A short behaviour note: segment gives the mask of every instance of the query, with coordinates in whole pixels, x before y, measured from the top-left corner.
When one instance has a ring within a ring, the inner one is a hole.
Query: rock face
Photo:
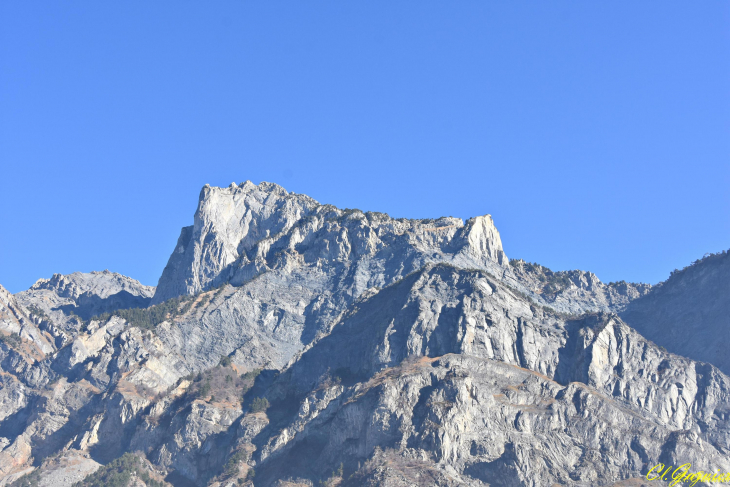
[[[697,346],[685,354],[678,343],[650,337],[653,328],[686,326],[682,315],[721,328],[727,315],[726,257],[701,262],[659,286],[600,282],[591,272],[554,272],[536,264],[507,259],[492,218],[411,220],[324,205],[270,183],[245,183],[224,188],[204,187],[192,227],[185,227],[155,290],[113,273],[57,275],[14,297],[0,289],[0,368],[0,486],[29,473],[46,485],[65,485],[128,452],[142,452],[152,470],[176,486],[411,485],[474,486],[630,485],[659,463],[676,466],[692,462],[692,471],[730,471],[730,382],[719,354],[693,355],[710,336],[697,333]]]
[[[83,273],[77,272],[67,275],[55,274],[49,279],[39,279],[31,288],[16,295],[17,301],[26,308],[38,310],[56,324],[65,334],[76,334],[81,321],[77,318],[86,319],[96,315],[121,309],[145,307],[149,305],[155,291],[155,287],[145,286],[131,278],[107,270],[100,272]]]
[[[309,268],[325,275],[332,271],[343,277],[355,272],[354,294],[374,285],[386,285],[429,262],[457,262],[482,268],[501,274],[508,264],[499,235],[489,215],[472,219],[465,225],[460,219],[444,218],[437,220],[394,220],[386,215],[355,210],[340,210],[330,205],[321,205],[308,196],[291,194],[276,184],[262,183],[258,186],[248,181],[238,186],[233,184],[227,188],[203,187],[192,227],[183,228],[176,247],[160,279],[153,302],[157,303],[182,294],[193,294],[225,282],[239,285],[264,272],[280,269],[290,272],[296,268]]]
[[[575,271],[557,290],[545,289],[534,275],[510,264],[503,250],[499,233],[489,215],[476,217],[464,222],[460,219],[414,220],[394,219],[384,214],[338,209],[330,205],[321,205],[307,196],[291,194],[275,184],[246,182],[226,188],[205,187],[201,193],[194,226],[184,228],[157,288],[153,303],[222,286],[229,286],[213,311],[204,312],[201,317],[213,341],[195,332],[200,326],[197,318],[174,325],[163,337],[171,348],[179,350],[195,368],[213,365],[218,356],[234,354],[238,362],[249,367],[270,366],[278,369],[319,334],[327,333],[333,322],[364,293],[377,291],[430,264],[445,263],[461,268],[480,269],[531,297],[538,303],[566,313],[622,310],[628,301],[645,293],[649,286],[626,285],[606,286],[592,274]]]
[[[296,398],[301,408],[276,427],[283,428],[261,449],[262,478],[273,479],[286,475],[325,476],[330,465],[344,464],[346,476],[355,475],[350,485],[389,485],[408,485],[400,478],[416,467],[431,482],[446,485],[602,485],[644,475],[648,468],[660,462],[691,462],[696,468],[730,468],[725,456],[730,446],[730,424],[725,420],[730,380],[714,367],[664,352],[612,315],[600,314],[567,320],[536,307],[485,274],[437,266],[410,277],[364,301],[325,338],[303,354],[272,386],[269,393],[274,408]],[[373,457],[375,448],[390,449],[390,458]],[[327,374],[339,375],[340,382],[322,380]],[[372,463],[360,474],[356,465]]]
[[[541,266],[518,260],[510,262],[503,250],[500,236],[490,215],[479,216],[464,222],[456,217],[427,220],[394,219],[385,214],[348,209],[344,210],[320,204],[308,196],[289,193],[278,185],[264,182],[258,185],[248,182],[223,188],[205,186],[201,192],[193,226],[183,228],[177,244],[161,277],[152,303],[159,303],[179,295],[192,294],[227,283],[238,286],[263,273],[282,270],[287,274],[304,268],[321,273],[336,273],[342,281],[353,273],[358,283],[349,291],[355,295],[372,286],[382,287],[430,263],[449,263],[458,267],[485,270],[541,303],[561,312],[622,311],[628,302],[647,293],[652,286],[644,284],[618,283],[604,284],[592,273],[583,271],[553,272]]]
[[[652,288],[650,284],[619,282],[606,284],[601,282],[594,273],[577,270],[554,272],[538,264],[530,263],[520,260],[511,260],[510,265],[519,283],[526,288],[530,295],[537,298],[542,303],[561,312],[578,314],[591,311],[618,312],[624,311],[629,303],[649,293]]]
[[[670,351],[700,361],[712,363],[726,374],[730,374],[730,356],[727,352],[725,345],[730,339],[730,254],[726,251],[715,254],[711,254],[683,270],[674,272],[668,280],[653,289],[652,292],[632,302],[621,315],[624,320],[646,337]]]
[[[52,326],[43,317],[34,314],[19,304],[13,295],[0,285],[0,330],[8,343],[16,342],[20,344],[27,342],[25,346],[16,347],[31,356],[37,356],[42,357],[55,350],[51,334],[47,331]],[[38,327],[45,328],[45,332]]]

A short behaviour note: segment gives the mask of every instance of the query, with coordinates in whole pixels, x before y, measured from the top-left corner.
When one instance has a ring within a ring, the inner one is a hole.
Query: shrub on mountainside
[[[264,412],[268,409],[269,405],[269,401],[265,398],[261,397],[253,398],[250,408],[250,412],[255,413],[260,412]]]
[[[670,274],[670,278],[678,275],[683,273],[689,269],[693,267],[701,264],[705,264],[711,261],[719,260],[730,255],[730,249],[714,253],[707,253],[700,259],[695,260],[691,265],[686,266],[681,269],[674,269]]]
[[[13,482],[9,484],[9,487],[39,487],[41,478],[40,473],[40,469],[36,469],[31,472],[19,478]]]
[[[202,308],[207,304],[210,299],[210,296],[206,294],[202,296],[196,305],[196,309]]]
[[[8,347],[15,349],[19,348],[22,344],[22,340],[19,334],[15,333],[10,333],[9,335],[5,335],[0,333],[0,342],[4,342]]]
[[[125,454],[106,465],[101,467],[81,481],[74,484],[74,487],[128,487],[133,477],[138,477],[149,487],[161,487],[169,485],[162,481],[155,480],[150,474],[145,466],[144,461],[137,455],[130,453]]]
[[[532,275],[543,284],[542,293],[547,294],[555,294],[571,286],[572,282],[565,271],[561,271],[555,272],[550,269],[539,264],[525,261],[521,259],[511,259],[509,262],[510,266],[516,269]]]
[[[227,476],[233,476],[238,474],[240,464],[247,461],[249,456],[247,452],[243,450],[237,450],[229,459],[224,468],[224,471]]]
[[[254,381],[260,374],[262,370],[260,369],[254,369],[252,370],[247,372],[241,375],[241,378],[245,380]]]
[[[174,319],[175,317],[184,315],[190,311],[195,304],[195,309],[203,309],[211,300],[211,295],[204,293],[195,295],[175,297],[158,304],[150,306],[146,308],[136,308],[122,309],[96,315],[85,321],[84,326],[93,320],[104,322],[114,316],[117,316],[123,319],[133,326],[146,330],[154,331],[156,326],[164,321]],[[216,292],[212,297],[213,299],[219,295],[225,288],[225,283],[218,288]],[[73,315],[73,311],[68,311],[69,314]]]
[[[177,316],[185,314],[190,308],[195,296],[182,296],[167,300],[162,303],[145,308],[134,308],[117,310],[110,313],[105,313],[92,317],[89,321],[95,320],[105,322],[113,316],[117,316],[123,319],[133,326],[146,330],[154,330],[156,326],[164,321],[172,319]]]
[[[205,400],[235,403],[239,403],[245,394],[253,384],[253,379],[247,379],[238,375],[229,362],[228,365],[220,365],[200,373],[196,376],[192,378],[193,383],[188,390],[190,397]]]
[[[42,309],[35,305],[31,304],[31,305],[27,306],[28,311],[29,311],[34,315],[42,320],[48,320],[49,318],[45,312]]]

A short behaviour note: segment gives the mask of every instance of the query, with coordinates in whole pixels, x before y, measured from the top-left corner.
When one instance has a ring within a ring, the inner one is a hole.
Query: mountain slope
[[[622,318],[643,335],[672,352],[700,361],[712,363],[726,374],[730,374],[730,357],[724,345],[730,340],[730,253],[726,251],[715,254],[711,254],[680,271],[674,272],[667,281],[657,286],[648,294],[632,302],[621,314]]]
[[[385,475],[398,477],[404,470],[432,477],[433,485],[544,485],[606,485],[626,478],[639,477],[659,461],[690,461],[699,468],[730,467],[724,457],[730,446],[730,424],[727,420],[730,380],[716,369],[664,352],[610,314],[567,319],[536,307],[486,274],[437,265],[407,278],[356,305],[330,333],[301,355],[268,389],[271,424],[253,442],[260,451],[259,477],[265,486],[289,476],[319,481],[342,462],[345,476],[354,475],[351,486],[372,481],[383,486],[384,479],[372,480],[373,472],[358,470],[358,465],[381,462],[396,470]],[[391,451],[382,459],[378,449]]]
[[[508,261],[492,218],[411,220],[324,205],[270,183],[203,189],[193,227],[185,227],[155,290],[112,272],[55,276],[14,297],[0,291],[0,331],[20,334],[0,343],[0,486],[29,472],[44,482],[56,482],[77,464],[74,479],[131,452],[141,452],[154,476],[175,486],[374,485],[611,485],[641,477],[655,464],[692,462],[694,469],[730,469],[730,379],[715,367],[667,352],[626,325],[615,313],[660,306],[653,298],[670,287],[623,283],[604,284],[588,271],[554,271],[519,260]],[[709,270],[691,282],[685,307],[703,303],[701,287],[719,282]]]
[[[274,183],[262,183],[257,186],[248,181],[238,186],[233,184],[227,188],[203,187],[193,227],[185,227],[167,266],[163,272],[153,302],[157,303],[182,294],[193,294],[226,281],[238,285],[266,271],[284,268],[310,267],[340,274],[349,270],[357,270],[359,274],[352,290],[356,294],[373,285],[385,285],[430,262],[448,261],[488,269],[499,275],[508,266],[499,235],[489,215],[475,218],[464,224],[460,219],[444,218],[437,220],[395,220],[383,214],[365,213],[359,210],[340,210],[330,205],[321,205],[309,197],[290,193]]]
[[[215,298],[205,311],[180,318],[159,334],[170,348],[181,352],[189,365],[196,369],[213,365],[220,355],[231,355],[235,362],[247,367],[282,367],[294,355],[318,336],[327,333],[340,314],[361,296],[387,286],[427,265],[442,262],[462,268],[481,269],[542,304],[567,313],[622,310],[628,302],[646,292],[649,286],[626,284],[604,285],[593,274],[576,271],[556,274],[564,276],[559,287],[546,289],[537,275],[521,266],[510,265],[503,251],[500,237],[490,216],[475,217],[465,222],[455,218],[428,220],[393,219],[386,215],[321,205],[309,197],[287,193],[282,187],[269,183],[255,184],[248,182],[226,188],[204,187],[193,226],[185,228],[160,280],[153,302],[158,304],[180,295],[196,295],[206,289]],[[207,331],[205,336],[196,332],[202,325]]]
[[[148,306],[154,293],[155,287],[145,286],[134,279],[106,270],[99,272],[83,273],[77,272],[67,275],[55,274],[49,279],[40,279],[29,289],[14,295],[17,302],[26,308],[32,310],[44,317],[54,326],[54,337],[60,346],[68,342],[69,338],[77,333],[82,321],[98,314],[123,309]]]

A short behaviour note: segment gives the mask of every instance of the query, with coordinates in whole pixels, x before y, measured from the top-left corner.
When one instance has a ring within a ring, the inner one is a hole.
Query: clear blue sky
[[[191,224],[201,186],[250,181],[272,181],[326,203],[410,217],[493,215],[509,257],[535,261],[557,270],[578,268],[593,271],[604,281],[623,279],[656,283],[703,254],[730,248],[730,2],[539,1],[298,1],[209,1],[41,2],[3,1],[0,7],[0,283],[15,293],[54,273],[110,269],[155,285],[182,227]]]

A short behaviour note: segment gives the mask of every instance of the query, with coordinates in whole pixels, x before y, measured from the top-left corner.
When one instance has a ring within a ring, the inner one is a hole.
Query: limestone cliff
[[[163,479],[175,486],[411,485],[482,486],[618,485],[636,483],[653,465],[691,463],[694,469],[730,471],[730,384],[721,355],[705,347],[713,334],[701,334],[701,326],[717,328],[722,337],[727,302],[725,256],[705,260],[658,286],[600,282],[592,272],[551,270],[519,260],[508,260],[491,216],[418,220],[394,219],[385,214],[339,209],[287,191],[273,183],[245,183],[224,188],[203,187],[192,227],[185,227],[155,290],[112,272],[55,276],[14,297],[0,287],[0,485],[34,479],[45,485],[68,485],[129,452],[140,452],[149,479],[133,474],[135,486]],[[697,339],[686,348],[671,336],[651,336],[652,330],[686,328],[689,319],[696,323]]]
[[[354,268],[360,268],[355,294],[373,285],[386,285],[429,262],[451,262],[483,268],[500,275],[506,267],[508,260],[504,254],[499,234],[489,215],[471,219],[465,224],[461,219],[417,220],[394,219],[384,214],[338,209],[330,205],[322,205],[307,196],[290,193],[276,184],[264,183],[257,185],[247,181],[239,185],[232,184],[228,188],[203,187],[193,225],[183,228],[176,247],[160,279],[153,302],[157,303],[182,294],[193,294],[226,282],[239,285],[262,273],[283,268],[290,272],[305,268],[315,269],[325,273],[332,268],[341,275]]]

